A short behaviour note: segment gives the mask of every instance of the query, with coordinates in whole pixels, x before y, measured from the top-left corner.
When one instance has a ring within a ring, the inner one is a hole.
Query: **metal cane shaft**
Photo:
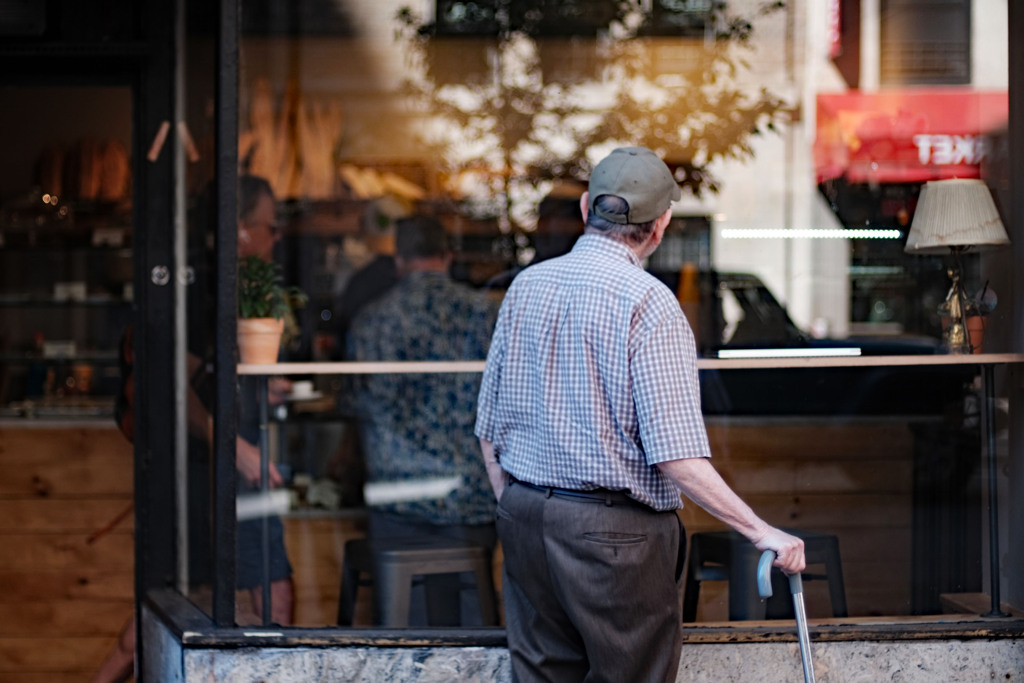
[[[793,593],[793,599],[803,671],[805,683],[815,683],[815,678],[811,656],[810,641],[802,589],[802,582],[799,573],[790,577],[791,592]]]

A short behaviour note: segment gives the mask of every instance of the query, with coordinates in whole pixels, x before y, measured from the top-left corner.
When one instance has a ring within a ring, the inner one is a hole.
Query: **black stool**
[[[413,577],[437,574],[473,572],[479,597],[483,625],[497,625],[498,621],[490,552],[484,547],[467,542],[436,536],[423,536],[372,541],[365,538],[349,540],[345,543],[337,620],[339,625],[352,625],[358,586],[374,586],[374,624],[401,628],[408,625]]]
[[[772,570],[773,597],[764,602],[758,595],[756,577],[761,552],[742,535],[734,531],[696,533],[692,535],[683,600],[683,622],[695,622],[701,581],[729,581],[729,620],[762,620],[766,618],[793,618],[793,606],[787,579],[778,568]],[[804,540],[807,565],[824,564],[825,574],[801,573],[804,581],[827,579],[834,617],[847,617],[847,608],[837,536],[787,528],[787,532]]]

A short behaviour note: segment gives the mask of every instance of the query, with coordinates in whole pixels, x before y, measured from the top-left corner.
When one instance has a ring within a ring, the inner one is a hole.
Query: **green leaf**
[[[269,318],[282,319],[292,310],[305,304],[308,298],[302,290],[293,286],[284,287],[280,273],[280,267],[277,263],[265,261],[257,256],[251,256],[238,261],[238,316],[243,319],[260,318]]]

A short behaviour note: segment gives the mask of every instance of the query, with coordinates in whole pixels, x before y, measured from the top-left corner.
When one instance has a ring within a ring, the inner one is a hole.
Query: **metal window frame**
[[[216,187],[218,214],[216,230],[216,297],[215,350],[214,490],[213,538],[217,539],[214,552],[214,582],[213,619],[218,626],[226,627],[234,625],[237,564],[236,546],[237,526],[235,506],[237,472],[235,468],[237,423],[236,333],[237,239],[237,193],[238,85],[240,14],[238,0],[222,0],[219,4],[219,24],[217,28],[217,78],[215,98],[216,118]]]

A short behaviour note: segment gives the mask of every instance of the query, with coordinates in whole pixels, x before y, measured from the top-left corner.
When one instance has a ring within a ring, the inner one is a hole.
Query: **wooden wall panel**
[[[133,556],[123,565],[116,568],[106,567],[78,567],[54,570],[27,569],[23,570],[0,570],[0,585],[6,589],[0,592],[0,603],[24,601],[32,596],[46,596],[54,600],[73,600],[80,599],[97,601],[108,600],[131,603],[134,595]]]
[[[88,681],[106,656],[133,612],[134,556],[133,517],[128,511],[132,502],[132,448],[116,428],[98,423],[96,427],[23,428],[6,426],[0,432],[0,526],[0,618],[0,680],[13,683]],[[110,529],[91,541],[90,536],[117,521]]]
[[[130,605],[127,614],[122,601],[71,600],[69,601],[17,602],[0,604],[0,636],[18,636],[27,633],[42,633],[55,636],[92,636],[98,633],[116,632],[123,627],[131,611]]]
[[[714,465],[756,511],[773,524],[838,535],[843,559],[848,607],[853,616],[900,615],[909,613],[913,439],[906,423],[877,420],[854,426],[820,422],[798,425],[788,421],[709,424],[709,434],[715,449]],[[361,525],[352,521],[294,517],[286,520],[286,541],[295,571],[297,591],[297,625],[312,626],[334,623],[344,541],[364,533]],[[710,581],[703,590],[697,618],[708,622],[727,619],[727,584]],[[688,533],[722,529],[724,525],[690,502],[680,514]],[[809,582],[807,592],[808,611],[815,619],[832,616],[825,582]],[[500,551],[496,563],[496,585],[500,585]],[[887,548],[885,557],[878,556],[878,548]],[[368,600],[360,607],[369,615]],[[366,590],[359,595],[365,602]]]
[[[764,418],[713,418],[708,420],[708,433],[714,455],[722,457],[736,455],[751,458],[756,454],[761,458],[773,461],[780,459],[826,459],[830,460],[851,459],[859,460],[868,457],[880,458],[905,452],[912,446],[912,434],[906,420],[877,418],[866,418],[858,421],[823,418]]]
[[[0,678],[6,679],[8,672],[70,673],[80,671],[81,680],[88,680],[87,672],[91,669],[85,663],[92,662],[99,663],[106,654],[109,645],[107,637],[99,636],[67,638],[55,638],[47,636],[29,636],[23,637],[0,639]]]
[[[717,470],[761,516],[776,525],[838,535],[843,562],[848,606],[851,616],[893,616],[910,614],[910,560],[912,511],[913,437],[906,421],[874,419],[856,423],[813,420],[802,423],[790,419],[756,420],[712,420],[708,426]],[[361,525],[350,520],[294,517],[286,521],[286,540],[297,580],[297,624],[314,626],[332,623],[336,614],[342,552],[345,540],[364,533]],[[701,592],[698,621],[721,621],[727,619],[727,585],[723,582],[708,582]],[[689,501],[680,515],[688,534],[725,528],[722,524]],[[813,618],[828,618],[832,613],[825,582],[808,582],[806,603]],[[357,620],[369,617],[367,591],[361,591]],[[500,548],[496,564],[496,585],[500,586]]]
[[[803,421],[782,418],[761,420],[745,419],[710,420],[707,427],[716,469],[752,508],[772,525],[835,534],[839,540],[850,616],[907,615],[910,609],[910,566],[914,436],[906,420],[869,419],[855,422],[821,419]],[[719,621],[727,619],[727,585],[723,582],[710,582],[701,591],[698,621]],[[688,533],[725,529],[724,525],[690,502],[680,514]],[[810,617],[831,617],[831,606],[824,582],[809,582],[805,599]]]
[[[0,533],[25,533],[72,532],[85,534],[86,538],[110,524],[131,507],[131,501],[126,502],[120,498],[86,499],[62,498],[22,499],[0,499]],[[133,515],[129,515],[117,523],[114,530],[121,532],[133,532]]]
[[[90,544],[86,542],[87,533],[37,534],[9,534],[2,535],[6,550],[0,558],[0,568],[7,570],[61,569],[85,566],[114,568],[133,565],[133,536],[129,533],[109,534],[100,543]]]
[[[0,496],[33,498],[63,497],[76,498],[101,495],[130,499],[133,486],[132,481],[133,471],[132,448],[117,429],[111,428],[28,429],[6,428],[0,431],[0,457],[5,466],[0,471]]]
[[[365,519],[347,516],[332,518],[297,515],[285,519],[285,534],[287,550],[293,567],[296,590],[296,626],[315,627],[336,624],[341,572],[345,542],[350,539],[365,536]],[[355,616],[356,623],[370,624],[371,609],[368,590],[358,592]]]
[[[131,450],[116,429],[41,430],[4,430],[0,437],[0,451],[6,466],[0,473],[0,583],[9,589],[0,595],[0,680],[81,680],[98,665],[131,613],[133,548],[131,515],[93,544],[87,538],[122,513],[131,500]],[[857,616],[905,614],[908,598],[913,438],[905,423],[873,422],[857,425],[733,422],[709,424],[715,466],[752,506],[772,523],[837,534],[840,538],[850,612]],[[293,516],[286,521],[286,541],[296,574],[297,626],[320,626],[334,623],[344,542],[365,532],[361,519]],[[718,621],[726,617],[727,585],[710,581],[703,589],[699,619]],[[681,514],[689,533],[720,528],[721,524],[690,503]],[[827,617],[831,610],[823,582],[807,586],[808,610],[813,617]],[[369,595],[362,591],[356,621],[369,622]],[[45,652],[60,647],[61,657],[49,657]],[[879,547],[888,549],[885,558],[876,556]]]
[[[779,463],[729,460],[726,472],[730,485],[751,493],[773,493],[788,487],[797,492],[820,493],[860,493],[866,491],[902,494],[909,492],[912,479],[912,463],[901,460],[867,458],[857,461],[850,460],[826,462],[789,460]],[[724,463],[723,459],[713,457],[712,461],[717,468]]]

